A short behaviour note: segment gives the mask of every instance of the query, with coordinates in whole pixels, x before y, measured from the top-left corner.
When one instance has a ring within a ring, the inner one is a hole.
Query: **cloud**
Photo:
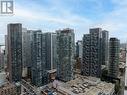
[[[90,23],[91,21],[88,19],[84,17],[74,14],[72,14],[68,9],[65,13],[64,11],[66,10],[59,10],[64,13],[58,13],[54,14],[54,12],[49,12],[51,13],[44,11],[37,11],[29,10],[26,8],[27,9],[23,8],[17,7],[15,11],[15,13],[14,17],[23,18],[24,20],[27,19],[29,21],[33,20],[37,21],[35,20],[40,21],[45,21],[57,23],[59,24],[60,22],[60,24],[73,25],[86,23]]]
[[[102,27],[104,29],[109,31],[111,38],[112,36],[114,37],[118,37],[121,41],[122,42],[126,42],[127,38],[127,30],[126,32],[127,26],[126,27],[127,23],[127,15],[126,17],[127,13],[127,8],[126,4],[127,6],[127,2],[126,0],[120,1],[122,0],[112,0],[112,2],[113,2],[115,6],[113,7],[115,7],[113,11],[112,11],[107,14],[106,13],[102,20],[100,20],[92,25],[95,27]]]
[[[28,7],[33,5],[32,4],[26,7],[27,6],[22,7],[21,4],[16,3],[15,6],[14,15],[12,16],[4,17],[0,17],[1,23],[0,21],[0,25],[2,25],[1,30],[0,28],[1,33],[6,34],[6,29],[5,29],[7,24],[9,23],[13,23],[18,22],[23,23],[24,28],[25,27],[29,26],[30,28],[34,28],[38,27],[39,29],[39,27],[43,30],[45,30],[41,28],[43,27],[44,29],[45,27],[40,25],[44,25],[47,27],[45,28],[49,28],[53,29],[53,27],[57,29],[60,28],[70,27],[75,29],[76,30],[81,30],[77,28],[79,28],[80,27],[81,29],[83,25],[84,28],[88,25],[92,23],[90,19],[83,17],[77,14],[72,13],[71,10],[68,9],[68,11],[65,7],[65,9],[63,8],[59,8],[62,6],[58,5],[61,3],[59,2],[50,2],[53,3],[53,7],[48,9],[48,8],[40,7],[42,6],[34,4],[34,7],[36,8],[30,8]],[[42,8],[42,10],[40,9]]]
[[[117,5],[117,7],[127,7],[127,0],[121,0],[123,1],[119,0],[112,0],[113,3]]]
[[[89,32],[89,28],[94,27],[101,27],[106,30],[110,31],[110,35],[113,36],[115,36],[119,38],[124,42],[126,38],[127,32],[126,33],[127,17],[127,1],[125,0],[123,0],[121,3],[121,0],[104,0],[100,1],[96,0],[63,0],[65,1],[57,0],[53,1],[49,0],[42,0],[44,1],[43,3],[40,1],[36,1],[36,2],[31,0],[31,2],[23,0],[24,1],[16,1],[15,4],[14,16],[10,16],[0,17],[0,34],[6,34],[6,25],[9,23],[14,22],[18,22],[23,23],[23,27],[35,29],[39,28],[40,29],[48,31],[54,31],[60,28],[71,27],[69,28],[74,28],[76,32],[76,40],[79,39],[81,40],[82,39],[82,35]],[[105,4],[106,2],[108,2],[106,6]],[[110,5],[109,7],[108,5],[109,3]]]

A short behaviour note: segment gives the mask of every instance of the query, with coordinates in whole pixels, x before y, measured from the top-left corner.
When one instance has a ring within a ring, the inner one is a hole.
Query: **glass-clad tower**
[[[42,34],[41,30],[36,30],[38,31],[33,31],[32,40],[31,54],[32,56],[32,64],[31,68],[32,72],[31,70],[32,76],[32,84],[33,84],[39,87],[44,85],[47,84],[48,79],[47,81],[46,63],[46,49],[45,36],[46,35]]]
[[[118,68],[119,64],[119,59],[120,45],[120,41],[116,38],[110,38],[109,45],[109,76],[116,78],[117,78],[118,74],[119,66]]]
[[[22,71],[22,24],[18,23],[14,23],[16,24],[8,24],[7,28],[8,30],[8,35],[7,33],[8,39],[7,38],[8,45],[8,62],[9,76],[9,80],[12,82],[16,82],[21,81]]]
[[[74,34],[74,30],[70,29],[66,29],[62,30],[58,30],[56,31],[57,33],[57,76],[58,76],[60,80],[64,81],[68,81],[72,79],[73,79],[73,72],[74,56],[74,51],[75,45],[74,47],[75,43]]]

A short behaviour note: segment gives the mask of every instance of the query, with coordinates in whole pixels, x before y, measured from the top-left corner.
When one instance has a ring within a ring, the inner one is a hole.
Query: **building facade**
[[[90,41],[91,39],[90,47],[91,51],[90,49],[90,57],[91,55],[90,60],[91,65],[90,70],[90,75],[94,77],[100,77],[101,75],[101,70],[102,58],[102,54],[101,56],[102,52],[102,47],[101,49],[102,45],[101,43],[102,35],[102,29],[100,28],[93,28],[95,29],[90,29]]]
[[[85,34],[83,37],[83,53],[82,58],[83,56],[82,60],[81,71],[82,75],[89,76],[90,74],[90,66],[91,68],[90,64],[91,66],[90,61],[90,57],[91,59],[90,54],[90,34]]]
[[[52,60],[53,68],[51,69],[56,69],[57,67],[57,37],[56,33],[52,33]]]
[[[52,57],[51,53],[52,55],[52,50],[51,46],[52,42],[51,43],[52,34],[50,33],[45,33],[45,37],[46,51],[46,68],[47,70],[51,70],[52,66],[52,58],[50,57]]]
[[[18,95],[18,93],[16,91],[16,86],[15,85],[10,83],[8,83],[4,84],[1,88],[0,86],[0,95]]]
[[[5,67],[4,65],[5,68],[5,71],[9,72],[9,68],[8,59],[8,35],[5,35],[5,56],[4,60],[5,64],[4,62]]]
[[[47,84],[47,79],[46,64],[46,41],[45,43],[46,38],[44,34],[42,34],[41,30],[36,30],[38,31],[34,31],[32,37],[32,45],[31,49],[32,61],[31,71],[32,75],[32,84],[35,84],[33,85],[40,87],[38,86],[43,86],[43,85]]]
[[[27,55],[26,57],[27,49],[27,43],[28,45],[27,40],[27,30],[28,29],[24,28],[22,30],[22,61],[23,65],[22,63],[24,69],[27,65],[27,61],[26,63],[27,59]]]
[[[57,68],[56,67],[56,33],[52,33],[46,32],[48,33],[44,33],[46,37],[46,41],[45,39],[46,43],[46,69],[49,70]]]
[[[52,33],[46,32],[48,33],[42,33],[41,30],[28,30],[24,29],[22,35],[22,48],[23,56],[22,54],[23,60],[23,69],[22,76],[24,77],[28,77],[32,79],[32,83],[36,85],[37,86],[41,86],[45,84],[46,83],[47,83],[46,79],[41,79],[43,78],[47,78],[47,71],[53,69],[57,68],[56,67],[56,33]],[[42,67],[39,67],[39,63],[40,65]]]
[[[76,57],[82,58],[82,49],[83,45],[82,47],[82,41],[80,40],[79,39],[76,43]]]
[[[81,71],[83,75],[97,77],[101,77],[101,67],[102,65],[106,65],[108,62],[108,31],[103,30],[100,28],[92,28],[94,29],[90,29],[90,34],[85,34],[83,38],[83,50],[82,67]]]
[[[31,74],[32,62],[32,47],[31,49],[32,45],[32,36],[34,31],[32,30],[27,30],[26,39],[26,44],[27,42],[26,46],[27,44],[25,51],[26,49],[25,53],[26,51],[26,55],[25,56],[27,60],[26,61],[27,65],[26,63],[27,71],[27,77],[31,78]]]
[[[0,72],[4,71],[4,51],[1,50],[1,46],[0,48]]]
[[[109,41],[108,42],[109,38],[109,32],[105,30],[103,30],[102,33],[102,65],[104,65],[108,66],[109,58],[109,43],[108,45]]]
[[[8,30],[8,64],[9,68],[8,66],[9,70],[9,80],[12,82],[16,82],[21,81],[22,71],[22,24],[18,23],[14,24],[8,24],[7,28]]]
[[[27,30],[28,29],[24,28],[22,30],[22,77],[26,77],[27,75],[27,56],[28,58],[27,53],[27,47],[28,49],[27,43],[28,45],[27,40]]]
[[[119,68],[119,60],[120,46],[120,41],[116,38],[110,38],[109,45],[109,72],[108,72],[110,77],[112,77],[117,78],[117,77],[119,73],[118,74],[119,70],[118,72]]]
[[[74,57],[74,53],[75,43],[74,45],[75,41],[74,34],[74,30],[70,29],[66,29],[62,30],[58,30],[56,31],[57,33],[57,76],[58,76],[60,80],[64,81],[68,81],[72,79],[73,79],[73,73]]]

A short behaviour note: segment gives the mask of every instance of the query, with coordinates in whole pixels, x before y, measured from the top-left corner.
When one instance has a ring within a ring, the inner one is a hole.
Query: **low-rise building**
[[[59,81],[57,89],[54,89],[51,84],[49,85],[48,85],[42,89],[41,90],[42,94],[39,95],[44,95],[44,93],[51,93],[51,95],[113,95],[114,93],[114,89],[115,85],[114,84],[101,81],[99,78],[91,77],[81,76],[79,75],[78,77],[73,80],[69,81],[65,83]]]
[[[17,95],[16,88],[16,86],[15,85],[10,83],[7,83],[3,85],[0,87],[0,95]]]

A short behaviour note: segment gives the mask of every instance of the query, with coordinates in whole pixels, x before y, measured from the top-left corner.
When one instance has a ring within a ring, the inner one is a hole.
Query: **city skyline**
[[[41,95],[41,93],[59,93],[59,91],[63,91],[63,84],[66,83],[68,88],[70,86],[67,84],[72,84],[71,89],[64,91],[71,95],[77,95],[80,93],[90,93],[92,94],[94,90],[90,90],[92,84],[97,87],[102,87],[95,92],[99,95],[101,93],[108,93],[111,95],[118,92],[123,93],[124,87],[122,84],[124,84],[124,66],[120,67],[119,61],[120,47],[115,47],[119,44],[115,44],[115,41],[108,40],[108,31],[104,30],[101,28],[89,28],[89,34],[84,34],[82,46],[83,50],[79,52],[82,54],[82,58],[75,55],[76,51],[75,40],[75,34],[73,29],[67,28],[59,30],[56,30],[56,33],[52,35],[48,32],[44,33],[40,30],[26,30],[29,28],[23,28],[21,23],[11,23],[7,25],[8,34],[5,39],[6,43],[5,56],[4,55],[5,61],[2,63],[7,65],[7,68],[4,69],[6,73],[8,72],[7,78],[10,83],[15,85],[18,90],[17,93],[25,93],[25,95],[32,95],[26,93],[33,93],[36,95]],[[52,68],[53,62],[52,58],[56,60],[56,68]],[[47,90],[40,88],[45,86],[54,88]],[[75,88],[73,88],[72,81],[77,81]],[[105,92],[101,85],[106,89],[111,89]],[[87,82],[87,80],[91,81],[91,84]],[[97,86],[98,82],[102,83]],[[108,41],[110,46],[108,49]],[[31,54],[31,58],[27,57]],[[52,57],[50,64],[50,56]],[[105,88],[109,86],[108,85],[112,88]],[[52,53],[49,52],[51,48]],[[5,63],[7,57],[7,64]],[[81,79],[80,84],[78,81]],[[113,59],[115,55],[116,59]],[[93,83],[93,77],[95,79]],[[57,90],[54,92],[55,88]],[[84,90],[89,89],[89,91]],[[64,95],[63,93],[59,95]],[[123,95],[122,93],[118,95]],[[56,46],[56,50],[54,49]],[[57,89],[60,88],[61,90]]]
[[[8,16],[0,16],[0,21],[1,19],[0,26],[0,35],[1,41],[0,43],[4,43],[4,35],[7,34],[6,26],[7,24],[12,22],[15,23],[15,22],[22,23],[23,25],[23,27],[28,27],[28,29],[41,29],[43,33],[44,32],[53,32],[56,30],[63,28],[68,28],[68,27],[73,29],[77,32],[75,32],[76,36],[76,40],[81,40],[83,34],[89,33],[88,32],[90,27],[91,28],[96,27],[100,27],[104,29],[109,31],[109,35],[118,37],[121,41],[122,42],[126,42],[126,34],[127,34],[125,30],[126,30],[126,19],[125,15],[122,15],[127,13],[126,8],[127,10],[126,4],[127,4],[126,0],[122,1],[122,2],[119,0],[110,0],[106,1],[102,0],[101,1],[93,0],[81,0],[77,1],[73,0],[66,0],[62,1],[58,0],[52,1],[47,0],[39,1],[31,1],[33,0],[27,1],[23,0],[21,1],[14,1],[14,15]],[[21,6],[24,5],[23,7]]]
[[[127,0],[62,0],[0,0],[0,95],[66,95],[126,95],[127,93],[127,47],[127,34],[126,30],[127,18]]]

